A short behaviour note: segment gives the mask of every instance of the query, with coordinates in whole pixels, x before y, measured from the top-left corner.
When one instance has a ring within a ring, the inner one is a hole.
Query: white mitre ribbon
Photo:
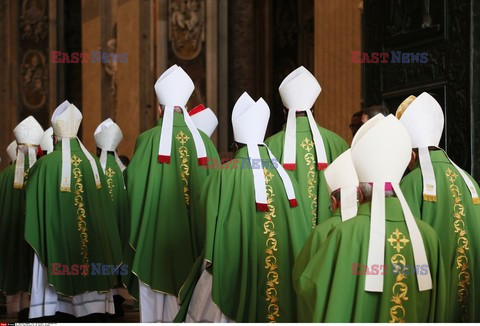
[[[20,144],[18,147],[17,156],[15,164],[14,185],[14,189],[23,189],[24,185],[25,169],[25,154],[27,154],[29,158],[29,169],[33,166],[37,159],[37,146]]]

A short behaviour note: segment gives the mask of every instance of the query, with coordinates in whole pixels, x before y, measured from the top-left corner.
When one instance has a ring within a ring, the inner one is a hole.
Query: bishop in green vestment
[[[444,312],[446,288],[439,239],[429,225],[413,217],[399,187],[398,183],[408,162],[411,146],[407,131],[390,115],[366,132],[359,130],[360,138],[352,147],[352,157],[360,182],[364,202],[360,205],[356,216],[343,222],[338,211],[331,219],[319,224],[303,249],[295,266],[294,283],[301,302],[299,320],[309,322],[438,322],[444,321]]]
[[[421,217],[423,221],[431,225],[441,240],[440,245],[444,264],[447,283],[447,300],[445,310],[447,322],[480,322],[480,290],[477,282],[480,282],[480,272],[475,264],[480,261],[480,200],[477,196],[480,192],[477,182],[473,178],[451,161],[444,151],[437,147],[443,131],[443,112],[437,101],[426,92],[416,98],[412,96],[409,101],[400,106],[397,116],[410,132],[415,149],[414,158],[410,164],[411,172],[404,177],[401,184],[402,189],[413,213]]]
[[[30,171],[28,184],[26,190],[26,219],[25,238],[35,252],[30,318],[53,315],[58,311],[71,314],[77,317],[93,313],[113,313],[113,302],[110,290],[116,285],[116,275],[122,262],[122,253],[119,235],[105,176],[98,172],[101,168],[99,163],[83,146],[76,136],[82,117],[80,111],[73,105],[66,101],[57,108],[52,117],[53,128],[57,141],[54,151],[38,161]]]
[[[184,317],[187,322],[291,322],[296,321],[297,300],[292,286],[292,269],[295,259],[311,230],[309,226],[310,220],[304,213],[297,183],[291,179],[268,149],[262,145],[270,111],[262,98],[255,103],[245,92],[236,103],[232,116],[235,139],[237,144],[247,144],[236,151],[233,160],[221,166],[208,180],[202,192],[200,200],[201,206],[200,212],[206,219],[206,250],[202,270],[202,263],[198,262],[185,287],[186,294],[181,293],[183,316],[176,321],[181,321]]]
[[[208,160],[218,160],[218,155],[212,142],[206,134],[196,128],[184,107],[194,88],[193,83],[187,74],[179,67],[175,65],[162,74],[154,87],[161,107],[162,117],[157,121],[157,126],[141,134],[137,140],[133,157],[126,171],[126,179],[131,219],[130,244],[135,251],[132,270],[140,281],[140,314],[142,322],[172,321],[178,310],[176,297],[199,253],[194,250],[192,214],[192,200],[200,191],[211,170],[207,168]]]
[[[300,186],[301,196],[307,199],[308,204],[305,208],[307,213],[311,216],[311,228],[331,216],[329,208],[329,194],[324,176],[324,169],[337,157],[349,148],[346,142],[339,136],[333,132],[319,126],[315,121],[311,112],[314,103],[321,91],[321,87],[313,75],[302,66],[295,70],[286,77],[280,86],[279,90],[284,106],[288,109],[287,122],[281,131],[267,139],[265,142],[287,170],[290,176],[296,179]]]
[[[37,149],[44,131],[39,124],[31,115],[20,123],[14,130],[16,141],[13,148],[18,148],[12,160],[12,164],[0,173],[0,289],[7,297],[7,313],[17,312],[24,308],[28,307],[31,277],[33,262],[33,251],[24,238],[25,222],[25,186],[27,182],[29,170],[37,160]]]

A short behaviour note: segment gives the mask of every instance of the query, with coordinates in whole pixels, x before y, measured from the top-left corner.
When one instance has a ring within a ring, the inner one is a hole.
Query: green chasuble
[[[77,139],[70,139],[72,172],[70,192],[60,192],[62,160],[61,142],[57,143],[53,152],[39,160],[30,170],[28,183],[26,189],[26,219],[25,238],[35,251],[42,263],[48,269],[48,283],[54,287],[56,292],[68,296],[72,296],[89,291],[108,291],[116,285],[115,267],[122,263],[122,251],[116,218],[113,213],[112,204],[105,176],[100,172],[101,188],[97,190],[90,163],[82,151]],[[86,276],[82,269],[81,264],[90,266]],[[108,266],[106,272],[95,267]],[[101,171],[100,163],[95,159],[99,171]]]
[[[154,291],[158,291],[176,296],[187,277],[191,268],[200,252],[194,248],[191,205],[192,198],[196,197],[207,177],[213,171],[204,166],[198,165],[196,150],[192,136],[184,121],[183,115],[174,113],[171,159],[170,164],[157,162],[162,119],[158,121],[157,126],[145,132],[138,137],[133,158],[126,170],[126,179],[132,222],[131,226],[130,243],[135,250],[135,256],[132,270],[142,282],[150,286]],[[212,142],[203,132],[199,131],[201,135],[207,151],[207,155],[210,160],[219,160],[218,154]]]
[[[253,175],[248,162],[247,148],[244,147],[237,151],[233,160],[225,164],[211,176],[202,193],[201,204],[205,205],[202,211],[206,217],[206,237],[205,258],[208,263],[208,271],[212,273],[213,282],[212,289],[212,298],[225,316],[238,322],[296,322],[297,301],[292,282],[292,269],[296,258],[311,231],[311,216],[306,216],[302,207],[305,201],[298,197],[299,189],[297,181],[291,180],[300,206],[291,209],[281,178],[274,167],[269,166],[264,169],[267,193],[268,212],[260,212],[256,210]],[[270,160],[265,147],[259,147],[262,160]]]
[[[134,256],[134,249],[129,245],[130,225],[131,221],[130,216],[130,209],[128,203],[128,199],[123,173],[116,161],[113,152],[108,152],[105,171],[106,183],[113,206],[113,211],[117,222],[123,254],[123,261],[128,270],[128,275],[121,275],[121,281],[126,286],[130,293],[134,298],[138,298],[138,280],[131,272]]]
[[[296,118],[296,170],[288,171],[289,175],[297,180],[299,184],[301,192],[301,196],[307,199],[309,205],[305,207],[306,211],[311,217],[311,229],[332,215],[329,208],[330,198],[323,170],[318,172],[315,151],[312,135],[307,117],[302,116]],[[348,149],[347,143],[339,136],[333,132],[323,128],[317,125],[323,140],[328,163],[329,164],[341,154]],[[282,163],[283,161],[283,154],[285,131],[285,124],[283,129],[276,134],[268,138],[265,142],[277,159]]]
[[[30,292],[30,286],[32,274],[33,262],[33,251],[24,238],[25,222],[25,189],[14,189],[15,161],[0,173],[0,290],[8,295],[14,295],[20,292]],[[25,156],[25,175],[29,170],[28,155]]]
[[[317,246],[318,250],[312,255],[302,272],[295,268],[294,283],[302,306],[299,321],[314,322],[442,322],[444,316],[446,288],[438,238],[432,228],[424,222],[416,220],[423,238],[433,283],[433,290],[419,292],[416,273],[427,273],[425,266],[414,266],[413,251],[400,203],[397,198],[386,198],[386,221],[385,266],[367,266],[370,224],[370,203],[360,205],[357,216],[345,222],[338,222],[326,237],[324,233],[328,232],[328,228],[322,228],[323,224],[319,225],[311,236],[317,238],[319,242],[309,241],[302,251],[311,252],[310,246]],[[384,273],[384,287],[382,293],[364,291],[366,273]],[[341,219],[336,216],[332,219]]]
[[[480,204],[474,204],[467,186],[458,171],[450,162],[442,150],[432,150],[430,154],[435,176],[437,197],[436,202],[432,202],[423,200],[423,184],[421,170],[418,164],[409,174],[404,177],[401,183],[401,187],[414,215],[421,216],[421,219],[431,225],[441,240],[441,246],[447,284],[446,322],[480,322]],[[471,177],[478,193],[480,193],[478,185]]]

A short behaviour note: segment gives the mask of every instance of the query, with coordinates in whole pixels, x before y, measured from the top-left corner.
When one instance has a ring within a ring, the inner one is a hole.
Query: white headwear
[[[40,146],[42,150],[42,151],[46,151],[47,153],[48,154],[52,152],[54,148],[53,135],[53,129],[54,128],[50,127],[44,133],[40,142]]]
[[[416,222],[399,186],[403,174],[410,160],[411,150],[411,142],[408,132],[394,116],[390,115],[374,125],[358,139],[352,147],[352,159],[360,182],[366,182],[373,183],[372,193],[370,234],[367,266],[383,265],[385,256],[385,184],[390,182],[400,202],[412,244],[415,266],[429,266],[422,237]],[[366,275],[365,290],[373,292],[383,292],[383,274],[377,275]],[[430,271],[424,275],[417,272],[419,291],[432,290],[432,281]]]
[[[321,91],[320,85],[313,75],[305,67],[301,66],[292,72],[284,79],[279,87],[280,96],[285,107],[289,110],[286,122],[283,162],[283,166],[288,170],[296,170],[296,112],[301,111],[305,111],[308,119],[316,152],[317,166],[318,170],[323,170],[328,166],[328,162],[322,137],[310,109],[312,108],[316,99]]]
[[[254,186],[257,211],[268,211],[266,185],[262,162],[258,145],[266,146],[271,162],[278,162],[267,146],[263,143],[267,127],[270,114],[269,106],[261,97],[256,103],[245,91],[237,101],[232,112],[232,121],[234,137],[235,141],[247,145],[248,156],[251,161],[252,171],[254,179]],[[292,183],[290,178],[281,165],[273,163],[282,180],[291,207],[295,207],[298,205]],[[260,168],[253,168],[253,166],[260,166]],[[259,164],[252,164],[257,161]]]
[[[27,153],[29,160],[29,168],[31,168],[36,161],[37,157],[37,149],[43,134],[43,129],[36,119],[31,116],[29,116],[17,125],[13,131],[18,147],[16,159],[14,182],[14,188],[18,189],[22,189],[24,185],[25,167],[25,156]]]
[[[15,140],[8,145],[8,146],[6,150],[9,157],[12,163],[16,161],[17,151],[17,144]]]
[[[356,216],[358,211],[357,198],[357,189],[359,185],[359,182],[356,171],[351,158],[351,150],[349,149],[336,158],[327,168],[324,173],[327,184],[330,194],[338,189],[340,190],[341,212],[342,221],[345,221]]]
[[[218,125],[218,120],[216,116],[213,111],[209,108],[204,108],[206,107],[201,104],[190,110],[189,114],[192,120],[197,128],[202,131],[210,137],[213,133]]]
[[[116,149],[123,138],[123,134],[119,126],[109,118],[108,118],[99,125],[96,129],[94,133],[94,137],[96,142],[97,147],[101,150],[100,158],[100,162],[103,172],[105,172],[107,160],[107,155],[108,151],[114,152],[114,156],[117,164],[120,167],[121,171],[125,171],[125,167],[118,156]]]
[[[207,155],[206,148],[201,136],[185,108],[185,106],[194,89],[193,81],[183,69],[177,65],[173,65],[162,74],[157,81],[154,87],[159,103],[165,106],[164,111],[159,145],[158,160],[159,163],[170,163],[170,159],[172,143],[174,109],[176,105],[181,108],[183,112],[183,117],[187,127],[192,135],[196,150],[199,165],[207,165]]]
[[[87,158],[91,166],[97,188],[101,188],[101,184],[98,169],[95,160],[77,137],[78,130],[82,120],[82,115],[76,106],[66,101],[57,107],[52,116],[51,120],[56,139],[62,141],[62,171],[60,188],[62,192],[71,192],[71,154],[70,139],[77,138],[79,144],[82,151]]]
[[[422,174],[423,184],[423,198],[425,201],[436,202],[436,183],[434,171],[429,152],[429,146],[438,147],[443,132],[444,124],[444,117],[442,109],[439,103],[429,94],[425,92],[416,98],[412,95],[402,103],[397,110],[397,117],[407,129],[412,140],[412,148],[418,148],[419,162]],[[449,158],[450,162],[455,166],[463,178],[469,189],[474,203],[479,204],[480,200],[473,184],[471,180],[462,169],[461,169]]]

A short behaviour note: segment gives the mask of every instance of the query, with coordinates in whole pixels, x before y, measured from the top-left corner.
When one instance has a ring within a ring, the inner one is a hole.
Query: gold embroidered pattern
[[[179,152],[181,161],[180,168],[180,173],[181,179],[184,183],[183,191],[186,205],[190,205],[189,183],[187,178],[190,174],[188,162],[189,157],[188,150],[184,145],[189,141],[190,137],[186,135],[181,131],[176,136],[177,141],[182,145],[179,148]]]
[[[396,228],[396,229],[390,236],[388,240],[389,244],[398,252],[391,257],[391,261],[393,269],[393,273],[397,275],[395,282],[392,288],[392,296],[391,301],[393,305],[390,310],[390,314],[391,318],[390,323],[394,323],[405,322],[406,311],[403,302],[408,300],[407,294],[408,292],[408,286],[404,282],[406,278],[405,271],[407,270],[405,257],[400,253],[410,241],[407,237]]]
[[[82,161],[77,155],[73,155],[71,160],[74,167],[73,172],[72,170],[75,180],[75,194],[74,201],[77,208],[77,228],[80,233],[80,245],[81,253],[83,264],[89,266],[88,248],[87,246],[88,242],[87,225],[85,220],[86,218],[86,213],[83,201],[82,193],[84,192],[84,188],[82,180],[82,173],[79,166]]]
[[[277,250],[277,240],[275,237],[275,225],[272,219],[276,217],[273,197],[275,197],[272,186],[269,184],[274,175],[264,167],[267,196],[267,202],[268,210],[264,216],[265,220],[264,225],[264,232],[267,236],[266,245],[266,251],[265,268],[267,271],[267,280],[266,299],[269,303],[267,310],[267,319],[271,322],[276,322],[276,320],[280,315],[277,296],[278,292],[275,286],[279,284],[279,276],[277,270],[278,269],[277,260],[275,253]]]
[[[469,267],[467,254],[469,250],[469,241],[467,236],[467,232],[465,228],[465,222],[462,218],[465,216],[464,207],[462,200],[462,195],[458,186],[454,183],[458,175],[449,168],[446,171],[446,176],[451,183],[449,187],[454,201],[453,211],[454,217],[454,224],[455,233],[458,235],[457,242],[458,247],[456,261],[459,272],[457,279],[458,280],[457,287],[457,300],[459,304],[462,315],[462,321],[466,322],[468,318],[468,299],[471,276]]]
[[[315,157],[311,151],[314,147],[314,143],[306,137],[300,145],[303,149],[307,152],[304,157],[308,167],[307,177],[308,189],[307,188],[308,193],[308,197],[311,201],[312,217],[312,228],[314,229],[317,223],[317,210],[318,204],[317,199],[317,195],[315,194],[316,176]]]
[[[114,200],[113,193],[114,184],[113,179],[116,173],[115,172],[112,168],[110,168],[110,167],[106,169],[105,174],[107,177],[107,184],[110,196],[112,201]]]

